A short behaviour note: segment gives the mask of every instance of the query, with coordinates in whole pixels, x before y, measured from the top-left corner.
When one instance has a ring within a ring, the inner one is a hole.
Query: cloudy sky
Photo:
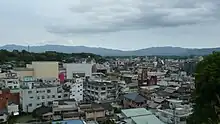
[[[1,45],[9,44],[30,45],[58,44],[67,45],[83,45],[87,46],[111,48],[126,50],[136,49],[149,47],[166,46],[172,46],[196,48],[207,47],[220,47],[220,0],[0,0],[0,41]]]

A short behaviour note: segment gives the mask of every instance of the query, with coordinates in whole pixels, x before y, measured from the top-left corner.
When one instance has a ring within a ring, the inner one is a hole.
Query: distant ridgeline
[[[104,61],[102,57],[100,55],[96,55],[91,53],[63,53],[52,51],[48,51],[40,53],[29,52],[24,50],[20,51],[16,50],[10,51],[12,52],[5,50],[0,50],[0,63],[2,64],[6,64],[4,63],[19,65],[19,64],[23,65],[24,64],[25,66],[25,63],[29,63],[33,61],[51,61],[74,62],[79,60],[90,61],[93,59],[98,62],[103,61]]]

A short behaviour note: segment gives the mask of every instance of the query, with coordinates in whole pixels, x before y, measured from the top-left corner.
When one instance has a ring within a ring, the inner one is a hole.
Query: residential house
[[[139,108],[143,107],[146,107],[147,105],[147,99],[138,93],[127,93],[129,94],[125,94],[124,97],[123,102],[123,106],[126,108],[134,108],[141,107]]]
[[[133,109],[123,109],[121,114],[118,115],[120,119],[121,122],[124,122],[130,124],[165,124],[162,122],[154,115],[149,111],[144,108],[135,108]]]

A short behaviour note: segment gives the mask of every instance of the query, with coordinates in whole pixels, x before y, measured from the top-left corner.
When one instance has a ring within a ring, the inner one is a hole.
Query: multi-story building
[[[118,92],[119,94],[118,89],[119,91],[118,84],[119,86],[118,81],[111,81],[99,79],[98,80],[94,79],[90,80],[88,80],[86,81],[84,86],[85,88],[85,94],[87,98],[88,96],[88,98],[97,102],[108,100],[115,100],[118,96]]]
[[[73,79],[73,78],[76,74],[80,76],[85,76],[83,77],[87,76],[91,76],[92,74],[92,70],[93,64],[87,63],[66,63],[68,64],[64,64],[64,68],[66,68],[66,78],[69,79]]]
[[[5,76],[1,78],[0,79],[1,86],[4,90],[4,88],[9,88],[11,90],[18,90],[20,87],[20,83],[19,78],[18,78],[16,73],[10,73],[12,72],[8,73],[5,73]]]
[[[168,105],[167,107],[163,107],[163,109],[159,109],[156,111],[158,111],[156,115],[160,118],[159,119],[165,123],[183,124],[186,124],[186,121],[188,117],[192,114],[192,107],[189,105],[182,105],[182,101],[180,100],[167,100],[164,102]]]
[[[45,105],[47,106],[52,105],[53,101],[56,100],[69,99],[69,94],[68,92],[64,92],[61,86],[54,85],[42,83],[34,82],[36,83],[30,82],[25,84],[28,84],[26,85],[21,87],[20,96],[20,101],[22,108],[23,112],[31,112],[35,109],[41,106],[41,105]]]
[[[33,76],[37,78],[58,78],[59,74],[59,62],[52,62],[42,61],[38,61],[36,62],[32,62],[32,64],[27,64],[26,68],[16,68],[14,69],[17,74],[18,72],[19,77],[24,78],[22,77],[29,76]]]
[[[66,86],[70,88],[69,93],[70,91],[70,99],[73,99],[77,101],[83,101],[83,85],[84,81],[83,78],[74,78],[76,79],[68,80],[69,81],[65,83],[65,87]]]

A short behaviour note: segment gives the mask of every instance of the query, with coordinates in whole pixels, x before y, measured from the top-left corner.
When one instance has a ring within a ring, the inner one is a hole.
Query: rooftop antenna
[[[28,44],[28,52],[30,52],[30,46]]]

